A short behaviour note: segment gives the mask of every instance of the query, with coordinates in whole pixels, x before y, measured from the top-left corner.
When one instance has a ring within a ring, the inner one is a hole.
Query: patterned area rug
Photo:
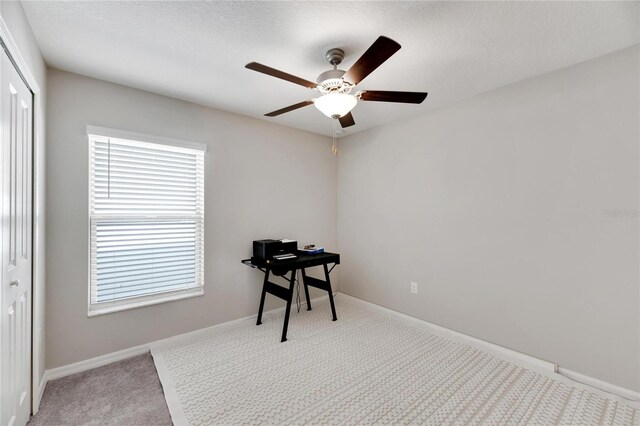
[[[320,424],[343,425],[368,424],[424,424],[428,425],[471,424],[505,425],[520,424],[543,425],[640,425],[640,409],[625,400],[576,383],[552,373],[536,372],[503,360],[475,348],[434,334],[391,313],[387,314],[360,302],[337,295],[338,322],[331,322],[328,303],[315,304],[312,311],[292,312],[287,342],[279,343],[284,312],[267,314],[259,327],[252,318],[213,329],[182,342],[152,351],[173,421],[176,425],[247,424]]]

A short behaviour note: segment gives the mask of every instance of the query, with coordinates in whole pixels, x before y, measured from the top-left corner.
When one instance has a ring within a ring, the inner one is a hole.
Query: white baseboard
[[[213,329],[231,326],[239,322],[257,318],[257,314],[253,314],[245,317],[201,329],[133,347],[67,365],[46,370],[41,383],[42,393],[47,382],[53,380],[89,370],[146,353],[155,348],[174,343],[205,333]],[[264,312],[263,315],[276,313],[284,311],[286,307],[280,307]],[[316,303],[328,299],[328,295],[324,295],[310,300]],[[302,306],[306,306],[306,302],[302,302]]]
[[[150,344],[144,344],[135,347],[129,348],[71,364],[51,369],[45,371],[45,377],[47,381],[53,380],[89,370],[95,368],[143,354],[149,351]]]
[[[339,293],[339,298],[346,298],[394,315],[422,327],[426,328],[435,333],[478,348],[521,366],[546,373],[552,373],[555,377],[559,376],[573,381],[623,398],[635,402],[640,402],[640,392],[633,391],[595,378],[560,367],[557,364],[492,343],[410,316],[343,293]]]
[[[343,293],[337,293],[335,297],[348,299],[396,316],[414,324],[425,328],[434,333],[480,349],[493,354],[500,358],[521,366],[550,374],[554,374],[632,401],[640,401],[640,392],[633,391],[610,383],[563,368],[559,368],[557,364],[461,333],[357,298]],[[178,342],[208,332],[213,329],[229,327],[240,322],[256,318],[257,314],[249,316],[160,340],[115,352],[53,369],[46,370],[40,384],[38,406],[48,381],[68,376],[146,353],[153,349]],[[281,307],[264,312],[264,314],[273,314],[284,311],[285,307]],[[319,302],[328,299],[328,295],[312,299],[312,302]]]
[[[418,318],[375,304],[340,292],[339,298],[345,298],[366,305],[383,312],[391,314],[400,318],[413,324],[427,329],[431,332],[483,350],[493,354],[516,364],[535,369],[550,372],[556,372],[558,368],[556,364],[495,344],[440,326]]]
[[[34,400],[32,404],[32,414],[34,415],[38,412],[41,401],[46,387],[47,381],[47,375],[46,370],[39,382],[38,391],[34,393]]]
[[[635,391],[618,386],[577,372],[560,367],[557,372],[563,376],[575,381],[622,397],[635,402],[640,402],[640,392]]]

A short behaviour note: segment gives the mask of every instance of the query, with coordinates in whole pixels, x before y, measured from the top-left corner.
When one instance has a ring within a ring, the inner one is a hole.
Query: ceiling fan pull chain
[[[333,139],[332,152],[334,156],[337,156],[338,151],[337,147],[336,128],[336,123],[337,119],[334,119],[333,122]]]

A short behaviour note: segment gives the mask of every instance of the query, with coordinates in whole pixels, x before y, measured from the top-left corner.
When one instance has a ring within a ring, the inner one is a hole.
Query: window
[[[204,272],[204,145],[172,140],[89,126],[89,171],[90,261],[89,316],[179,299],[203,294]]]

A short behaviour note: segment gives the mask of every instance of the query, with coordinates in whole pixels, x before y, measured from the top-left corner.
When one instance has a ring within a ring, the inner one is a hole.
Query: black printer
[[[275,256],[286,254],[295,254],[297,250],[297,241],[285,239],[265,239],[261,240],[257,240],[253,241],[253,258],[262,259],[266,260],[271,259]]]

